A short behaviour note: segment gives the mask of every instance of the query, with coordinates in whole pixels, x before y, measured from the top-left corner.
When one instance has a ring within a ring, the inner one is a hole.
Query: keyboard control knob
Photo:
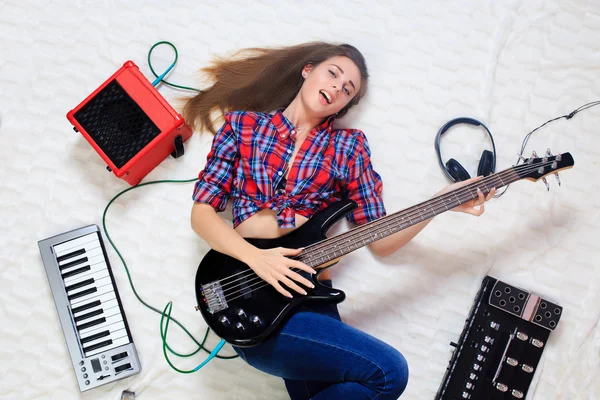
[[[236,328],[239,332],[243,332],[245,331],[245,327],[244,326],[241,322],[237,322],[236,324]]]
[[[251,317],[251,320],[254,325],[258,327],[258,325],[259,327],[262,323],[261,319],[257,316],[256,315]]]
[[[244,310],[240,308],[239,308],[236,313],[240,320],[242,320],[246,319],[247,316]]]
[[[223,326],[228,327],[230,324],[230,322],[228,318],[224,315],[219,318],[219,321]]]

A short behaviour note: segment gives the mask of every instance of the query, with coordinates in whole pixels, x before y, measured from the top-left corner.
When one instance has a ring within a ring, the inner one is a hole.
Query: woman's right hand
[[[282,287],[281,283],[301,294],[308,294],[300,287],[293,280],[302,284],[307,287],[314,288],[314,285],[308,280],[296,272],[292,271],[293,267],[316,275],[316,271],[307,265],[299,261],[288,258],[287,256],[298,256],[304,248],[297,249],[293,249],[278,247],[269,249],[258,249],[249,259],[246,263],[257,275],[270,284],[278,291],[285,296],[292,298],[292,295]]]

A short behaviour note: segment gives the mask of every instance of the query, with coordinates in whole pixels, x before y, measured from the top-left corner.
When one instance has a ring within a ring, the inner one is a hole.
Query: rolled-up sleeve
[[[351,156],[351,161],[349,167],[349,180],[346,188],[348,191],[348,197],[356,202],[359,206],[353,211],[345,216],[352,224],[361,225],[382,217],[386,215],[386,210],[383,202],[382,193],[383,185],[381,177],[373,168],[371,161],[371,153],[365,134],[359,131],[356,137],[357,142],[354,153]]]
[[[194,201],[206,203],[212,206],[217,211],[222,211],[226,208],[230,195],[235,165],[239,156],[236,136],[226,115],[226,121],[222,127],[218,130],[213,139],[212,145],[208,155],[206,164],[203,170],[198,175],[199,179],[195,184],[192,198]]]

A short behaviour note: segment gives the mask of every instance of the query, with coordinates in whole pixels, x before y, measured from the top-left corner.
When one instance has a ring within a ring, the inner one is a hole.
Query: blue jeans
[[[335,304],[318,304],[298,308],[283,326],[267,340],[259,345],[247,348],[233,348],[248,364],[262,371],[283,378],[291,400],[310,399],[318,400],[327,399],[341,399],[348,400],[359,399],[396,400],[403,392],[407,384],[409,372],[406,360],[396,349],[373,337],[342,322]],[[321,281],[330,287],[332,282]]]

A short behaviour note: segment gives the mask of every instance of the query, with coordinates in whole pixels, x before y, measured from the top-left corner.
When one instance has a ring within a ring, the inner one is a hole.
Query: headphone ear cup
[[[482,155],[479,163],[477,172],[478,176],[487,176],[492,172],[493,166],[493,154],[492,152],[488,150],[483,150]]]
[[[450,175],[457,181],[462,181],[470,179],[470,175],[459,162],[452,158],[447,161],[446,166]]]

